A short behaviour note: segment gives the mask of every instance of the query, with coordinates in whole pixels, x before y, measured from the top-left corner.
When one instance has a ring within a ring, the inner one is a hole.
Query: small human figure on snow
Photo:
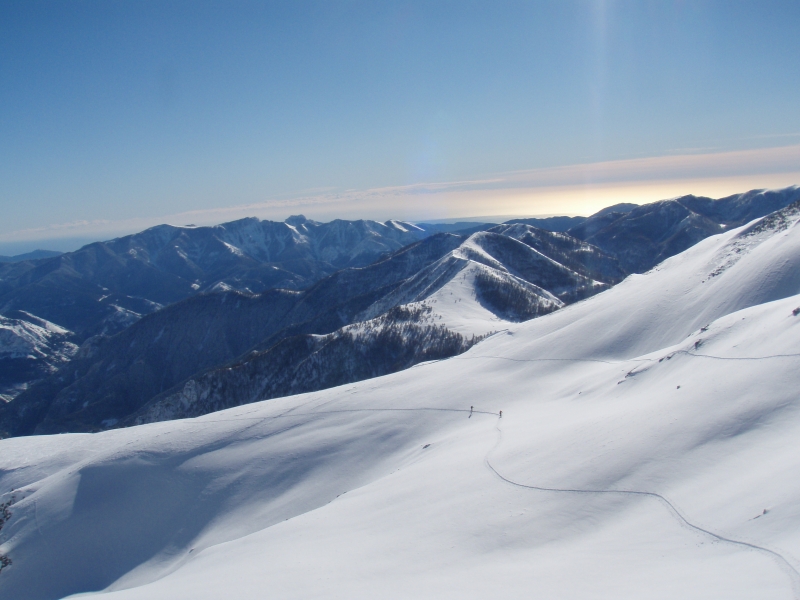
[[[470,409],[470,413],[468,418],[472,418],[471,417],[473,413],[473,408],[475,407],[471,406]]]
[[[502,418],[502,410],[500,410],[499,413],[499,418]]]

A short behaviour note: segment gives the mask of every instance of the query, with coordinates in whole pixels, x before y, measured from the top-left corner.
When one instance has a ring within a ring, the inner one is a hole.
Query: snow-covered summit
[[[503,322],[525,320],[557,310],[566,304],[609,288],[608,284],[594,280],[585,273],[592,272],[577,261],[571,262],[579,271],[573,270],[557,261],[567,252],[550,247],[539,250],[525,242],[535,233],[548,234],[527,225],[512,225],[475,233],[454,249],[410,278],[364,311],[363,318],[372,318],[397,305],[421,303],[433,308],[446,324],[463,333],[481,334],[501,328]],[[572,240],[572,246],[593,248],[577,240]],[[505,232],[516,233],[523,241]],[[547,255],[551,249],[556,258]]]

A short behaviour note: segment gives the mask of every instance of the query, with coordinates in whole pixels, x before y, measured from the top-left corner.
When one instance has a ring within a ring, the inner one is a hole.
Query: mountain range
[[[597,294],[524,322],[496,321],[501,327],[459,355],[358,382],[234,407],[202,416],[84,434],[26,436],[0,440],[0,596],[13,600],[50,600],[87,593],[112,600],[179,600],[342,597],[349,598],[707,598],[779,600],[796,596],[800,572],[800,487],[797,476],[800,421],[800,201],[738,227],[727,227],[660,263]],[[502,256],[489,235],[446,241],[421,264],[434,275],[436,262],[465,266],[430,295],[397,309],[392,337],[404,335],[403,324],[446,323],[451,331],[493,324],[470,281]],[[238,300],[247,316],[262,297],[228,292],[185,299],[187,307],[204,298],[209,314]],[[278,368],[276,384],[290,390],[292,373],[311,379],[314,360],[296,371]],[[126,332],[150,321],[156,338],[165,322],[153,320],[173,304],[117,335],[144,341]],[[325,335],[308,352],[308,357],[336,340]],[[257,374],[275,367],[275,362],[251,363]],[[367,331],[354,322],[348,331],[354,340]],[[245,362],[230,365],[248,380]],[[333,279],[322,279],[327,289],[340,289]],[[207,380],[196,379],[198,399]],[[356,268],[341,276],[358,280]]]
[[[22,254],[18,254],[13,256],[4,256],[0,255],[0,263],[8,263],[28,261],[55,257],[63,253],[56,251],[38,249],[33,251]]]
[[[800,187],[794,186],[779,190],[756,190],[715,200],[691,195],[651,203],[636,207],[629,204],[617,205],[603,210],[569,230],[569,234],[594,245],[617,258],[622,268],[629,273],[643,273],[664,260],[687,249],[701,240],[729,229],[737,227],[778,210],[800,199]]]
[[[476,340],[511,323],[541,316],[612,287],[631,273],[642,272],[702,239],[800,199],[797,186],[776,191],[755,191],[718,200],[688,196],[641,206],[614,205],[588,218],[571,217],[516,221],[501,225],[479,224],[462,233],[435,233],[455,226],[363,221],[320,224],[295,216],[282,223],[247,219],[210,228],[157,227],[137,235],[101,243],[51,259],[6,265],[16,276],[3,281],[5,307],[24,306],[27,298],[45,314],[69,312],[80,334],[55,324],[71,345],[52,350],[53,359],[29,358],[43,367],[26,371],[9,363],[5,390],[6,406],[0,406],[0,431],[4,435],[97,430],[160,419],[194,415],[228,406],[328,387],[409,367],[417,362],[464,352]],[[392,351],[380,360],[363,360],[391,339]],[[553,232],[534,227],[531,223],[548,224],[568,231]],[[419,344],[440,348],[432,355]],[[268,365],[281,364],[280,374]]]
[[[41,260],[28,260],[0,265],[0,314],[12,310],[24,310],[73,331],[80,341],[97,334],[113,334],[123,329],[142,316],[198,293],[235,289],[240,291],[256,293],[275,288],[301,289],[342,268],[369,265],[383,254],[396,250],[429,235],[419,227],[394,221],[334,221],[322,224],[296,215],[281,223],[250,218],[211,227],[178,227],[163,225],[109,241],[90,244],[76,251]]]
[[[0,410],[0,429],[12,435],[102,429],[130,421],[147,405],[197,386],[197,376],[212,368],[211,386],[231,388],[217,379],[240,379],[230,364],[267,363],[270,357],[281,356],[281,370],[296,370],[313,355],[318,367],[299,384],[287,385],[242,383],[251,391],[248,402],[295,389],[312,390],[406,367],[434,356],[440,359],[469,348],[468,340],[503,327],[504,323],[532,318],[607,288],[622,275],[614,259],[583,242],[523,225],[497,227],[545,248],[551,239],[561,239],[562,247],[552,251],[557,259],[571,240],[578,270],[574,271],[518,239],[492,230],[467,236],[448,233],[436,234],[397,251],[370,266],[342,269],[302,292],[276,289],[256,295],[233,291],[197,295],[148,315],[115,336],[98,336],[86,342],[67,368],[33,386]],[[364,362],[354,358],[397,330],[394,353],[411,357],[364,369]],[[423,341],[440,340],[448,350],[430,354],[416,348]],[[615,277],[605,282],[591,278],[603,271]],[[361,334],[353,339],[351,324],[360,323]],[[236,392],[226,402],[245,397],[244,392]],[[359,368],[342,369],[345,362]],[[287,348],[296,349],[288,358]],[[243,370],[256,373],[251,365]]]

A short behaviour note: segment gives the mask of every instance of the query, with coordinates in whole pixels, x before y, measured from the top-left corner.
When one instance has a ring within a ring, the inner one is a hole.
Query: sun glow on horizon
[[[800,145],[716,153],[674,155],[592,163],[501,173],[467,181],[422,183],[360,190],[318,190],[314,193],[233,206],[119,220],[83,220],[0,234],[0,244],[79,238],[106,239],[135,232],[161,223],[211,225],[252,216],[264,219],[282,220],[293,214],[302,213],[313,220],[328,221],[336,218],[415,221],[483,217],[498,215],[530,216],[553,215],[588,216],[607,206],[623,202],[641,204],[688,194],[718,198],[755,189],[776,189],[800,184]]]

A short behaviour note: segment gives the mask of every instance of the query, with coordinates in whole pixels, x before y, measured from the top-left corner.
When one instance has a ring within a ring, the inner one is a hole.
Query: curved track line
[[[485,454],[484,461],[488,469],[504,482],[517,487],[543,492],[568,493],[590,495],[623,495],[654,498],[664,505],[678,522],[691,529],[725,543],[765,553],[779,563],[788,574],[791,581],[792,593],[796,599],[800,600],[800,573],[785,556],[772,549],[752,543],[724,536],[702,527],[692,522],[679,511],[675,505],[664,496],[655,492],[635,490],[558,488],[523,484],[503,475],[492,465],[489,457],[499,446],[502,440],[502,431],[496,423],[495,428],[498,433],[497,443]],[[197,424],[220,422],[251,421],[264,421],[297,416],[311,416],[341,413],[370,412],[412,412],[417,411],[440,412],[455,412],[471,414],[498,415],[492,411],[422,407],[416,408],[387,408],[341,409],[300,413],[287,413],[266,417],[249,417],[214,420],[193,421]],[[548,359],[552,360],[570,360],[568,359]]]
[[[788,571],[791,582],[792,591],[795,598],[800,600],[800,573],[787,558],[775,550],[755,544],[723,536],[693,523],[686,517],[664,496],[655,492],[636,490],[586,489],[557,488],[524,484],[513,480],[501,474],[491,463],[489,457],[499,446],[502,439],[502,433],[498,423],[495,427],[498,433],[497,443],[486,453],[485,462],[488,468],[499,478],[505,482],[518,487],[538,491],[564,493],[606,495],[624,495],[654,498],[663,504],[678,521],[689,528],[722,542],[766,553]]]

